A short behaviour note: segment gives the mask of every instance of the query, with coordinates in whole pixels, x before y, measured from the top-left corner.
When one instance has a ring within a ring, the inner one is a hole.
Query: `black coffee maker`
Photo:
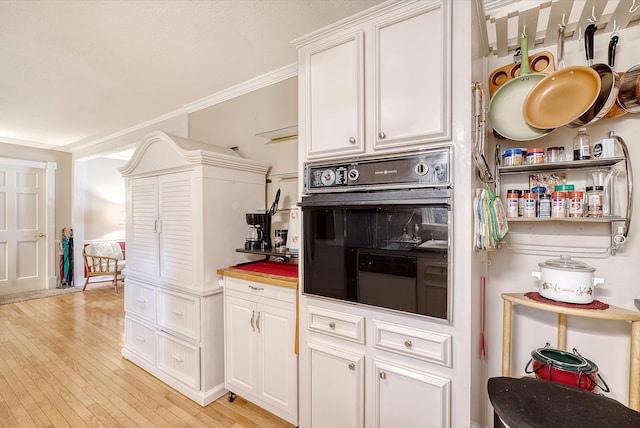
[[[268,250],[272,249],[271,230],[271,217],[276,213],[280,195],[280,189],[278,189],[276,193],[275,199],[271,207],[268,211],[265,212],[245,213],[246,222],[250,227],[245,240],[245,249],[250,250]]]

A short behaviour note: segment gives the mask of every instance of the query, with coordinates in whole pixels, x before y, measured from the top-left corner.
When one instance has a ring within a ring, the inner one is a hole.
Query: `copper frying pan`
[[[522,60],[519,76],[503,84],[495,93],[491,99],[489,107],[489,118],[493,127],[496,132],[506,138],[517,141],[526,141],[540,138],[554,129],[538,129],[527,124],[522,113],[523,102],[531,90],[547,76],[543,74],[532,73],[528,59],[528,43],[526,34],[522,34],[520,41]]]
[[[598,97],[601,89],[601,80],[598,72],[588,66],[573,66],[562,68],[550,74],[537,84],[528,95],[524,102],[523,109],[523,114],[527,123],[533,127],[543,129],[555,128],[566,125],[577,119],[589,110]],[[561,57],[564,47],[564,26],[559,28],[559,57]]]
[[[604,117],[609,110],[616,102],[617,97],[620,85],[619,76],[610,65],[601,63],[593,64],[594,52],[594,35],[597,29],[597,25],[591,24],[587,26],[585,33],[585,48],[586,56],[589,66],[597,72],[601,81],[601,88],[598,97],[587,111],[578,118],[566,125],[571,128],[587,126],[593,123]]]

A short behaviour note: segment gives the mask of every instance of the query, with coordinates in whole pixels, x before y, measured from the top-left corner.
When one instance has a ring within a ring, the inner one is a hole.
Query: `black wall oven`
[[[451,154],[449,148],[439,148],[413,155],[392,158],[357,160],[335,164],[305,163],[305,186],[302,201],[303,221],[304,293],[445,319],[449,316],[449,293],[451,270],[450,256],[451,229],[450,225],[452,192],[450,176]]]

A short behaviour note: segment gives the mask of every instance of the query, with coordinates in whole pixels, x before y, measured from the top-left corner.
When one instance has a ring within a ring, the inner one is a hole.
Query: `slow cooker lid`
[[[540,262],[538,265],[545,268],[560,270],[575,272],[594,272],[596,269],[590,266],[585,263],[578,261],[572,260],[570,255],[563,255],[559,258],[553,259],[549,259],[544,262]]]
[[[593,369],[597,370],[597,366],[593,365],[582,356],[557,349],[556,349],[546,347],[533,350],[531,354],[532,358],[543,364],[548,365],[554,368],[571,372],[588,372],[593,371]]]

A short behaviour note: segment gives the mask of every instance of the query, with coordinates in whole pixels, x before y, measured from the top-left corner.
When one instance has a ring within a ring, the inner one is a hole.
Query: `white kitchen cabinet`
[[[450,380],[442,377],[419,371],[405,368],[398,365],[378,360],[374,360],[374,372],[375,390],[373,396],[373,417],[372,426],[384,428],[399,427],[411,428],[440,427],[449,427],[449,410]]]
[[[125,342],[122,355],[196,402],[204,406],[224,394],[224,356],[223,297],[216,270],[219,266],[233,264],[234,249],[244,238],[246,227],[243,214],[254,209],[256,200],[264,199],[266,166],[240,157],[228,149],[174,137],[161,132],[154,132],[144,138],[127,164],[120,169],[126,184],[126,238],[128,265],[125,274]]]
[[[385,5],[350,21],[349,25],[336,25],[294,41],[299,50],[299,77],[301,140],[306,146],[306,159],[331,158],[420,148],[425,143],[448,141],[451,135],[451,84],[450,11],[448,2],[436,1],[419,1]]]
[[[308,129],[307,152],[310,157],[318,157],[355,154],[364,152],[364,71],[363,32],[359,31],[318,43],[304,53],[308,79],[303,89],[309,102],[308,111],[310,125]]]
[[[401,316],[385,314],[381,311],[356,307],[347,303],[330,302],[305,296],[301,320],[301,339],[305,344],[301,358],[301,427],[449,427],[451,423],[451,380],[447,375],[452,359],[452,339],[450,335],[429,330],[425,322],[409,323]]]
[[[345,427],[364,427],[364,388],[365,384],[364,369],[364,355],[345,351],[319,343],[307,342],[307,352],[309,363],[306,372],[309,379],[309,390],[307,396],[310,401],[309,418],[309,426],[316,427],[338,428]]]
[[[230,401],[238,394],[293,424],[297,426],[297,356],[295,352],[296,318],[296,290],[273,285],[225,277],[225,386],[230,392]]]

